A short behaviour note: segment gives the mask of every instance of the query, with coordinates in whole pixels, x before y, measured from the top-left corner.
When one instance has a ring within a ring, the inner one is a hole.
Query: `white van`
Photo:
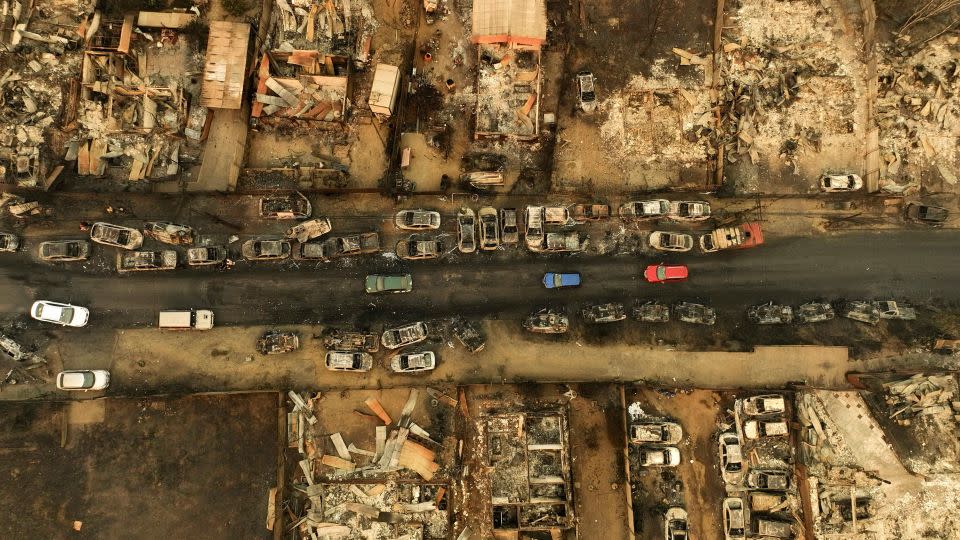
[[[214,320],[214,315],[212,311],[208,310],[170,310],[166,311],[161,311],[159,315],[159,329],[186,330],[191,329],[204,330],[208,330],[213,328]]]

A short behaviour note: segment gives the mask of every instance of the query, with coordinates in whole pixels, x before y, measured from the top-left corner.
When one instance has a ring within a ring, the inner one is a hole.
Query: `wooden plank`
[[[357,467],[354,463],[336,456],[328,455],[324,455],[321,459],[321,463],[331,467],[343,470],[353,470]]]
[[[124,18],[121,30],[120,41],[117,50],[122,53],[129,53],[130,45],[132,35],[134,18],[133,14],[127,14]],[[145,73],[142,70],[141,73]]]
[[[338,455],[343,459],[349,461],[351,460],[351,455],[345,443],[341,434],[338,432],[331,435],[330,434],[330,438],[333,443]]]
[[[316,17],[319,11],[319,4],[312,4],[308,13],[308,17],[306,31],[306,38],[308,42],[313,43],[315,40],[315,23]]]
[[[81,176],[89,175],[90,173],[89,151],[90,141],[83,141],[79,146],[77,158],[77,174]]]
[[[376,414],[385,424],[389,425],[393,421],[390,417],[377,399],[373,397],[369,397],[364,402],[370,410]]]

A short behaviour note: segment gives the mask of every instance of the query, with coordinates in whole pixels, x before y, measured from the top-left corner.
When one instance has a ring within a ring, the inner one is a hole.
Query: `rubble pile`
[[[378,26],[371,4],[364,0],[276,0],[271,19],[270,44],[274,49],[285,52],[292,52],[296,50],[315,50],[328,55],[355,58],[360,65],[365,65],[369,60],[372,36]]]
[[[934,176],[951,185],[956,185],[960,154],[957,150],[960,134],[960,45],[956,36],[944,36],[933,41],[912,55],[904,57],[892,51],[885,51],[878,67],[878,92],[875,116],[880,129],[881,177],[895,183],[919,186],[924,171],[935,170],[940,173]]]
[[[479,48],[476,131],[478,135],[509,135],[521,138],[532,138],[538,134],[539,100],[541,71],[539,51],[527,50],[517,50],[504,46],[480,43]]]
[[[920,417],[928,417],[940,421],[945,420],[960,423],[960,403],[957,399],[957,383],[955,378],[949,375],[929,376],[922,374],[917,374],[908,379],[891,383],[885,383],[883,387],[887,390],[886,402],[890,407],[891,412],[889,416],[901,425],[910,425],[913,419]]]
[[[718,59],[720,81],[720,129],[719,144],[728,163],[749,159],[753,163],[776,157],[797,169],[797,156],[805,152],[819,153],[836,137],[862,132],[865,68],[848,40],[835,39],[838,30],[828,22],[837,19],[817,0],[741,0],[735,12],[736,30],[727,34]]]
[[[441,471],[437,454],[445,449],[429,432],[411,419],[418,402],[419,390],[412,389],[403,408],[395,420],[374,397],[367,398],[364,403],[367,412],[356,411],[358,415],[374,420],[378,424],[374,429],[375,448],[361,448],[352,442],[348,444],[341,433],[324,433],[316,417],[318,396],[288,392],[293,407],[287,418],[288,444],[301,455],[286,502],[293,511],[295,522],[286,524],[287,530],[298,529],[297,537],[306,540],[320,536],[378,539],[407,538],[412,539],[448,537],[447,483],[438,476]],[[431,389],[436,407],[448,408],[457,403],[454,399]]]
[[[635,162],[638,158],[646,162],[665,160],[681,164],[703,163],[713,152],[710,144],[714,121],[708,89],[698,82],[682,81],[669,74],[665,59],[660,59],[654,66],[650,77],[634,76],[624,89],[602,101],[599,108],[606,116],[600,128],[600,135],[617,159],[627,163]],[[691,55],[696,63],[702,58]]]

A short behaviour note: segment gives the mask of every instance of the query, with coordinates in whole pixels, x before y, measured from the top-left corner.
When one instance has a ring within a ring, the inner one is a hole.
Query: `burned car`
[[[835,312],[833,308],[829,303],[823,302],[809,302],[799,306],[796,312],[796,316],[799,321],[805,323],[814,323],[827,321],[835,318]]]
[[[158,270],[170,270],[176,268],[177,262],[177,256],[176,251],[170,250],[164,250],[162,251],[138,251],[119,253],[117,256],[117,270],[120,272]]]
[[[241,247],[241,252],[244,258],[254,261],[261,260],[280,260],[289,257],[291,253],[291,245],[289,241],[281,239],[255,239],[244,242]]]
[[[785,305],[780,305],[772,302],[767,303],[750,307],[747,312],[747,316],[750,321],[760,325],[785,324],[790,324],[793,320],[793,311],[792,307]]]
[[[191,227],[164,221],[152,221],[145,223],[144,228],[145,235],[160,242],[173,245],[188,245],[193,243],[194,239],[194,232]]]
[[[575,204],[572,209],[571,216],[575,222],[580,222],[595,221],[609,218],[611,214],[610,206],[605,204]]]
[[[525,232],[525,241],[528,248],[533,251],[541,251],[544,240],[544,226],[543,221],[544,207],[540,206],[527,206],[525,212],[525,221],[526,225]]]
[[[291,240],[295,240],[302,243],[321,236],[331,231],[331,224],[329,218],[315,218],[298,224],[287,229],[285,233],[285,237]]]
[[[820,178],[818,182],[821,191],[829,193],[840,192],[850,192],[860,190],[863,186],[863,182],[860,176],[855,174],[823,174]]]
[[[265,333],[262,337],[258,339],[256,347],[259,353],[264,355],[279,354],[295,351],[300,348],[300,342],[299,335],[295,332],[285,332],[273,330]]]
[[[478,212],[480,235],[480,250],[495,250],[499,247],[500,241],[500,230],[497,210],[492,207],[483,207]]]
[[[842,316],[856,321],[874,325],[878,324],[880,320],[880,310],[870,302],[866,301],[849,301],[844,304],[842,312]]]
[[[665,540],[688,540],[689,536],[688,523],[688,514],[686,510],[680,507],[671,507],[666,512],[664,516],[664,520]]]
[[[751,469],[747,476],[746,483],[749,488],[754,489],[777,491],[786,491],[789,487],[789,472],[785,470]]]
[[[663,231],[652,231],[648,238],[650,247],[658,250],[665,251],[686,252],[692,249],[694,244],[692,236],[688,234]]]
[[[373,365],[373,358],[369,353],[345,351],[328,351],[325,356],[325,368],[332,371],[342,371],[365,372],[370,370]]]
[[[513,208],[505,208],[500,210],[501,240],[502,244],[514,244],[518,242],[519,238],[518,211]]]
[[[332,350],[355,351],[374,353],[378,351],[380,345],[378,336],[372,333],[334,329],[328,329],[322,337],[322,342],[325,349]]]
[[[400,240],[396,245],[395,250],[398,257],[405,260],[421,260],[438,258],[444,249],[444,245],[439,238],[424,234],[415,234],[404,240]]]
[[[457,339],[469,352],[474,353],[481,351],[485,346],[485,337],[476,323],[459,318],[454,321],[452,330],[454,335]]]
[[[266,219],[305,219],[309,218],[312,212],[312,206],[309,200],[299,191],[286,195],[271,195],[260,198],[258,209],[260,217]]]
[[[402,210],[396,213],[394,221],[396,226],[402,230],[434,230],[440,228],[441,218],[439,212],[428,210],[416,209],[414,210]]]
[[[670,318],[670,311],[668,306],[654,301],[648,301],[634,308],[633,313],[634,318],[641,322],[662,323],[669,322]]]
[[[583,251],[586,247],[588,243],[588,237],[575,231],[568,231],[564,232],[552,232],[546,233],[545,241],[543,246],[542,251],[555,253],[566,252],[574,253]]]
[[[675,201],[670,203],[669,217],[674,220],[691,221],[702,221],[708,219],[711,215],[711,208],[709,203],[704,201]]]
[[[949,211],[945,208],[937,206],[918,204],[920,203],[909,203],[906,208],[904,215],[907,220],[933,226],[942,226],[949,216]]]
[[[700,304],[688,302],[681,302],[674,305],[673,311],[676,318],[682,322],[693,324],[714,325],[716,321],[716,314],[713,308]]]
[[[416,322],[408,325],[390,329],[386,329],[381,336],[381,344],[388,349],[395,349],[424,341],[427,337],[428,333],[428,328],[426,324],[422,322]]]
[[[375,253],[380,251],[380,242],[378,233],[371,232],[330,238],[318,243],[311,242],[300,244],[298,252],[298,258],[316,260],[329,260],[340,257]]]
[[[463,253],[472,253],[476,251],[476,221],[474,212],[471,208],[462,207],[457,216],[458,246],[459,250]]]
[[[202,246],[187,249],[187,264],[190,266],[203,266],[219,264],[225,262],[227,255],[227,249],[223,246]]]
[[[593,74],[589,71],[581,71],[576,74],[576,78],[578,94],[578,107],[584,112],[589,113],[595,110],[597,105],[597,100],[595,92],[595,79]]]
[[[784,414],[785,410],[785,400],[782,394],[766,394],[764,395],[753,396],[743,399],[742,406],[744,414],[751,416],[758,416]]]
[[[0,232],[0,252],[14,252],[19,248],[20,242],[19,238],[15,235],[11,233]]]
[[[726,432],[720,434],[718,438],[721,474],[725,483],[731,485],[737,485],[742,478],[743,472],[743,460],[742,447],[738,436],[736,432]]]
[[[41,260],[52,262],[61,262],[80,261],[85,260],[89,257],[91,246],[89,242],[85,240],[62,240],[58,241],[46,241],[41,243],[39,247],[39,256]]]
[[[435,369],[436,365],[436,356],[434,352],[430,351],[406,353],[393,356],[390,361],[390,370],[397,373],[412,373],[428,371]]]
[[[138,230],[127,227],[120,226],[102,222],[98,222],[93,224],[90,230],[90,237],[92,241],[102,244],[125,249],[132,250],[139,248],[143,242],[143,234]]]
[[[623,204],[619,209],[619,214],[621,218],[628,221],[661,217],[666,217],[670,210],[670,201],[663,199],[653,199],[655,200],[632,201]]]
[[[759,420],[748,420],[743,423],[743,433],[746,438],[752,440],[767,437],[772,437],[787,436],[789,432],[787,424],[785,421],[777,419],[769,420],[757,419]]]
[[[630,425],[630,442],[637,444],[654,444],[675,445],[682,439],[682,429],[679,424],[672,422],[641,422]]]
[[[524,320],[522,325],[524,329],[532,333],[553,334],[559,334],[566,333],[569,328],[569,318],[564,314],[548,309],[544,309],[527,316]]]
[[[581,315],[586,322],[594,324],[617,322],[626,319],[626,311],[622,303],[610,303],[591,305],[585,308],[581,311]]]
[[[877,308],[881,319],[915,320],[917,316],[915,309],[895,301],[890,300],[888,301],[876,301],[872,302],[873,306]]]

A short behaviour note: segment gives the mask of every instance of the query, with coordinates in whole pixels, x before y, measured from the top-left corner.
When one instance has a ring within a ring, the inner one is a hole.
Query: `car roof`
[[[88,386],[92,386],[94,376],[92,372],[86,371],[67,371],[61,373],[61,385],[66,388],[84,388]],[[89,377],[89,385],[87,382]]]

